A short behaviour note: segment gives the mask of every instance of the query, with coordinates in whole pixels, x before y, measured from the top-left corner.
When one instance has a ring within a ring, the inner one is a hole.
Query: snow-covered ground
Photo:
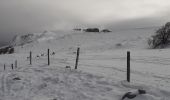
[[[110,33],[95,33],[73,32],[74,31],[66,32],[48,32],[33,34],[29,38],[25,39],[21,39],[21,36],[17,36],[13,44],[18,45],[22,42],[22,46],[15,46],[16,53],[9,55],[0,55],[0,100],[121,100],[122,96],[127,92],[139,89],[143,89],[146,90],[146,94],[140,95],[132,100],[169,100],[170,96],[170,49],[155,49],[157,50],[148,49],[147,43],[147,39],[154,33],[155,29],[153,28],[146,28],[142,29],[133,29],[118,31],[114,31]],[[126,82],[126,52],[131,50],[131,83]],[[74,70],[75,61],[76,57],[76,51],[77,47],[80,47],[80,56],[78,69]],[[55,55],[50,56],[51,65],[49,67],[47,64],[47,48],[50,48],[50,53],[55,52]],[[33,54],[32,65],[29,65],[29,60],[27,59],[30,50]],[[11,64],[15,62],[16,59],[18,62],[18,68],[11,70]],[[71,71],[64,66],[70,66],[72,67]],[[4,64],[6,64],[6,69],[4,72]]]

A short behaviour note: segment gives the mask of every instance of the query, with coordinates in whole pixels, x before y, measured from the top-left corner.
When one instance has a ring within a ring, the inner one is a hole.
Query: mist
[[[88,27],[108,27],[114,29],[118,27],[122,27],[126,28],[130,26],[133,27],[154,26],[158,26],[163,24],[169,20],[170,13],[169,8],[170,10],[170,1],[168,0],[111,0],[56,0],[0,0],[0,35],[1,35],[0,39],[2,44],[8,42],[14,35],[19,33],[22,34],[38,32],[41,32],[45,30],[68,30],[77,27],[87,26]]]

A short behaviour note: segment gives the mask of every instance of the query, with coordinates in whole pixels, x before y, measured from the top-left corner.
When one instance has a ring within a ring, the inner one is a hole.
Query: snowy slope
[[[34,34],[32,39],[34,42],[35,43],[27,44],[26,45],[25,49],[30,50],[32,46],[33,47],[33,51],[38,51],[34,49],[39,48],[45,49],[49,48],[53,48],[60,51],[66,50],[80,46],[83,50],[90,51],[100,51],[120,49],[134,49],[132,48],[139,49],[143,49],[148,48],[147,44],[147,40],[150,36],[150,35],[154,33],[155,28],[150,28],[152,29],[140,29],[126,30],[118,31],[107,33],[96,33],[76,32],[72,31],[62,32],[52,32],[40,33],[36,33]],[[14,43],[18,43],[17,42],[21,43],[21,41],[16,39]]]
[[[0,58],[0,76],[1,80],[0,85],[0,100],[70,100],[121,100],[121,98],[126,92],[133,91],[138,89],[142,89],[146,90],[146,94],[140,95],[132,100],[169,100],[170,94],[170,62],[170,49],[154,50],[148,49],[147,42],[147,38],[154,33],[155,28],[142,28],[140,29],[133,29],[118,31],[114,31],[110,33],[92,33],[76,32],[72,31],[68,32],[52,32],[36,33],[29,36],[23,39],[22,36],[18,36],[14,41],[16,53],[9,55],[1,55]],[[131,83],[126,82],[126,52],[131,50]],[[78,70],[74,70],[76,51],[77,47],[80,47],[80,59],[79,63]],[[29,56],[29,51],[33,51],[33,64],[29,66],[29,59],[26,58]],[[51,64],[49,67],[47,64],[47,48],[50,48],[50,52]],[[18,67],[13,72],[11,69],[11,65],[16,59],[18,62]],[[66,69],[65,70],[65,66],[71,66],[73,70]],[[4,72],[3,65],[6,64],[6,69]],[[52,55],[52,52],[55,52],[55,55]]]

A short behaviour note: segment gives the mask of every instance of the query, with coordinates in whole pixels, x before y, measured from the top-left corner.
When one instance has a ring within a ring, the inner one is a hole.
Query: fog
[[[20,33],[41,32],[45,30],[62,30],[71,29],[77,27],[84,27],[82,26],[91,27],[105,27],[114,28],[117,24],[120,28],[122,26],[126,28],[130,25],[132,27],[155,26],[161,25],[168,21],[169,21],[170,11],[169,12],[170,6],[170,0],[0,0],[0,29],[1,41],[7,41],[15,34]],[[133,22],[133,24],[130,23]]]

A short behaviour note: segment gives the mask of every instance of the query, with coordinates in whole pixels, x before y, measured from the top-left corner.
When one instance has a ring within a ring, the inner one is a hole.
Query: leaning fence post
[[[130,82],[130,51],[128,51],[127,54],[127,81]]]
[[[15,68],[17,68],[17,60],[15,60]]]
[[[30,58],[29,56],[30,60],[30,65],[32,65],[32,52],[30,50]]]
[[[76,60],[75,69],[77,69],[79,58],[79,56],[80,48],[77,48],[77,55]]]
[[[48,65],[50,65],[50,49],[48,49]]]

